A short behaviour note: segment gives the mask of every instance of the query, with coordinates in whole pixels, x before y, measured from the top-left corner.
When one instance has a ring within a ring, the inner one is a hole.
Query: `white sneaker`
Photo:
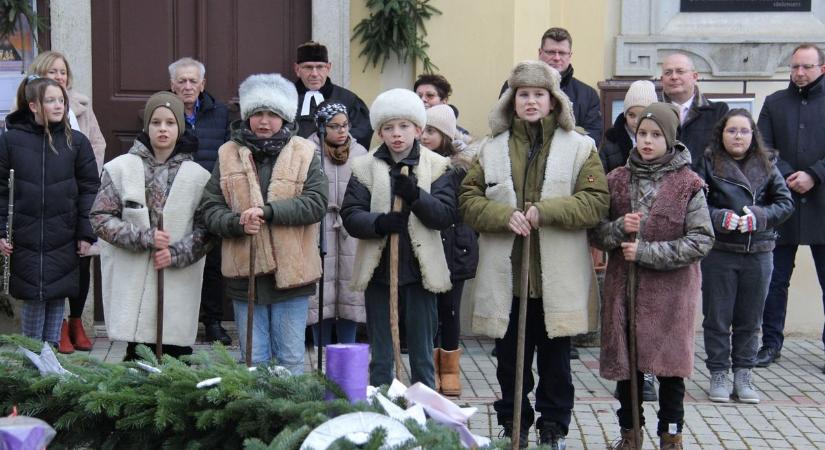
[[[730,383],[727,371],[713,371],[711,374],[709,394],[709,399],[714,402],[719,402],[726,403],[730,401]]]
[[[734,382],[733,395],[737,398],[739,402],[751,404],[757,404],[760,402],[760,398],[753,384],[752,377],[752,369],[740,368],[738,369],[734,369]]]

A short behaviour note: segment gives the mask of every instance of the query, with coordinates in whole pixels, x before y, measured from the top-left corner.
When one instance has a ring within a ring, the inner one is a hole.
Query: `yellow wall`
[[[443,75],[451,82],[454,92],[450,100],[460,111],[459,123],[477,136],[489,133],[486,117],[513,65],[518,61],[537,58],[541,35],[551,26],[562,26],[570,31],[574,41],[573,63],[576,77],[595,87],[597,82],[607,78],[612,70],[612,41],[617,25],[613,25],[615,14],[611,15],[603,0],[556,0],[550,1],[522,0],[509,1],[491,0],[433,0],[431,4],[443,12],[427,21],[427,41],[430,46],[428,53]],[[384,89],[397,86],[399,78],[397,66],[383,74],[370,67],[363,73],[364,60],[358,57],[362,46],[353,40],[351,51],[351,88],[369,104]],[[352,1],[350,19],[352,28],[369,14],[364,1]],[[424,70],[419,63],[399,69],[411,79]],[[398,65],[393,58],[387,65]]]

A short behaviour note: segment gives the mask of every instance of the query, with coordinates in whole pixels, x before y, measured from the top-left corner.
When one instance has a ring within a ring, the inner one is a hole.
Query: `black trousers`
[[[438,328],[434,347],[439,347],[445,350],[452,351],[457,350],[459,346],[460,326],[460,317],[461,301],[464,284],[464,280],[454,281],[451,290],[445,293],[437,294],[438,304]]]
[[[79,295],[76,297],[69,297],[69,318],[80,318],[82,315],[89,290],[90,284],[90,263],[93,257],[83,257],[79,259]]]
[[[659,381],[659,405],[657,435],[668,431],[669,424],[676,424],[678,432],[682,431],[684,416],[684,402],[685,388],[684,379],[680,377],[656,377]],[[633,427],[631,403],[630,380],[621,380],[616,384],[621,407],[617,412],[619,423],[622,428],[629,429]],[[640,420],[641,425],[645,424],[642,406],[642,386],[644,381],[642,372],[638,372],[637,377],[638,384]]]
[[[544,422],[551,422],[557,424],[563,433],[567,434],[574,404],[574,387],[571,374],[570,357],[571,337],[548,338],[544,321],[543,303],[541,299],[529,299],[527,308],[525,342],[523,389],[521,420],[523,429],[532,425],[536,415],[526,395],[535,387],[532,369],[533,353],[537,354],[538,384],[535,394],[536,400],[535,411],[541,414],[536,426],[541,427]],[[493,403],[500,426],[513,420],[514,408],[516,351],[517,343],[518,298],[513,298],[508,326],[504,337],[495,341],[498,364],[496,375],[502,391],[502,398]]]
[[[205,263],[202,290],[200,310],[200,321],[205,324],[208,324],[221,321],[223,316],[223,304],[224,294],[223,277],[221,271],[221,246],[219,240],[213,249],[207,254]]]

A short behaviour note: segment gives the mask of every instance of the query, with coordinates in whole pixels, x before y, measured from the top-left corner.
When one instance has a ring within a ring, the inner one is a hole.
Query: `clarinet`
[[[13,236],[14,197],[14,169],[10,169],[9,173],[8,184],[9,195],[8,204],[8,211],[6,231],[6,240],[9,246],[12,246]],[[10,273],[10,267],[11,255],[4,255],[3,287],[4,294],[9,295]]]

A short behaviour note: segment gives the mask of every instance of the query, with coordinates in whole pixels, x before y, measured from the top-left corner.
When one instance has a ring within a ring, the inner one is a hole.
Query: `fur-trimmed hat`
[[[426,110],[427,120],[426,125],[437,129],[451,139],[455,139],[457,133],[456,124],[456,119],[454,111],[449,105],[439,104],[432,107]]]
[[[298,46],[296,53],[296,63],[300,64],[304,62],[320,62],[329,63],[327,47],[317,42],[309,41]]]
[[[154,94],[148,99],[144,109],[143,124],[143,131],[148,133],[148,127],[155,110],[160,107],[165,107],[171,110],[176,120],[178,128],[177,138],[179,138],[184,134],[186,126],[184,115],[184,105],[180,99],[173,93],[166,91],[161,91]]]
[[[275,113],[287,122],[293,122],[297,111],[298,95],[294,84],[279,74],[257,74],[250,76],[242,82],[239,88],[239,98],[242,118],[246,120],[257,111],[268,110]]]
[[[544,62],[535,60],[518,62],[513,69],[507,81],[508,87],[493,107],[488,117],[492,135],[497,135],[509,128],[515,114],[514,101],[516,90],[520,87],[535,87],[547,89],[556,102],[554,112],[557,116],[557,123],[563,130],[572,131],[575,127],[575,121],[572,110],[572,105],[569,99],[560,88],[561,77],[556,70]]]
[[[654,121],[662,131],[665,138],[666,144],[668,149],[672,147],[676,141],[677,134],[680,123],[680,117],[678,107],[669,103],[656,102],[649,105],[643,111],[639,120],[639,127],[644,120],[648,119]]]
[[[640,106],[644,108],[657,101],[656,89],[654,84],[650,81],[646,80],[637,80],[631,84],[624,98],[623,112],[626,114],[629,109],[636,106]]]
[[[406,119],[422,129],[426,126],[427,116],[423,103],[416,93],[408,89],[396,88],[385,91],[377,96],[370,108],[370,122],[373,129],[378,131],[384,122],[395,119]]]

